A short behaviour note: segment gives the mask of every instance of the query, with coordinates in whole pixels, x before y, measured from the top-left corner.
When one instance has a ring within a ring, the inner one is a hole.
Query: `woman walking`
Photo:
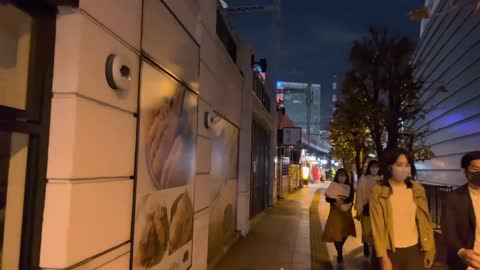
[[[369,210],[369,201],[370,195],[374,186],[380,181],[379,170],[379,165],[377,160],[371,160],[368,164],[365,174],[361,176],[357,189],[355,204],[355,209],[357,213],[357,218],[360,220],[362,228],[362,242],[364,245],[364,254],[367,258],[370,254],[369,246],[373,246],[373,238],[371,228],[371,224]]]
[[[380,259],[383,270],[418,270],[432,267],[435,254],[435,247],[434,236],[425,191],[421,184],[414,180],[416,171],[413,159],[405,149],[397,148],[385,150],[381,164],[382,177],[381,184],[374,186],[370,199],[370,214],[375,251]]]
[[[326,196],[326,201],[330,203],[330,210],[322,238],[322,242],[333,242],[337,251],[337,260],[339,263],[343,262],[343,247],[346,240],[349,236],[357,237],[351,209],[354,196],[354,192],[352,183],[346,170],[342,168],[337,171],[334,177],[334,182],[340,184],[345,188],[344,184],[350,189],[348,196],[332,197]]]

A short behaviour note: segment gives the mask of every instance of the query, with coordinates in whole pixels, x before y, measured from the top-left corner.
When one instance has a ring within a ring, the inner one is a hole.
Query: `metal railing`
[[[454,186],[436,185],[438,184],[424,183],[422,182],[423,187],[425,188],[427,199],[428,204],[432,220],[433,225],[435,230],[440,230],[441,226],[440,222],[443,209],[443,205],[444,199],[446,194],[454,190]]]
[[[222,7],[221,6],[217,4],[217,12],[216,31],[219,38],[228,52],[233,61],[236,63],[237,57],[236,53],[237,47],[237,46],[233,37],[233,36],[228,27],[229,23],[226,17],[224,16],[223,15],[221,11]]]

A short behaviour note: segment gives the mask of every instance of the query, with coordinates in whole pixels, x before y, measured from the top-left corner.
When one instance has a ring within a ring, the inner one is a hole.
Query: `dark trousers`
[[[388,251],[388,256],[391,261],[393,266],[393,270],[425,270],[424,263],[424,254],[418,245],[406,248],[395,248],[395,252]]]
[[[372,247],[371,265],[371,270],[382,270],[382,268],[381,259],[377,257],[377,254],[374,248]]]

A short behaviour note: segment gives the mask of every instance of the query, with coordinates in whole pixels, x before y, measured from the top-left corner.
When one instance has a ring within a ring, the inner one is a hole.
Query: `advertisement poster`
[[[194,93],[162,71],[144,62],[142,68],[140,92],[140,106],[137,163],[137,180],[134,233],[133,244],[133,262],[132,269],[182,270],[190,268],[192,261],[193,218],[194,213],[193,202],[193,192],[196,158],[197,102],[198,98]]]
[[[302,132],[301,128],[284,127],[282,130],[283,130],[283,145],[288,146],[302,145],[301,144],[302,137]]]
[[[210,173],[212,181],[211,187],[212,201],[210,205],[209,234],[209,246],[208,255],[210,260],[216,257],[223,249],[225,245],[233,236],[235,231],[236,217],[236,211],[238,168],[238,141],[239,133],[237,128],[229,122],[219,116],[212,126],[212,156],[211,169]]]

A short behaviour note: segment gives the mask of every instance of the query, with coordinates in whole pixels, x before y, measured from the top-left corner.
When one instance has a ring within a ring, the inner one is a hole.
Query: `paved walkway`
[[[361,225],[355,220],[357,238],[349,237],[344,246],[344,262],[341,266],[336,264],[336,252],[333,244],[320,241],[327,218],[330,206],[325,200],[324,193],[329,183],[313,185],[303,188],[292,194],[288,195],[286,199],[281,201],[274,207],[265,211],[265,215],[246,237],[242,239],[232,248],[215,269],[216,270],[324,270],[335,269],[364,270],[370,269],[369,260],[363,256],[363,246],[361,242]],[[437,263],[431,270],[439,270],[446,269]]]
[[[309,270],[338,269],[368,269],[368,260],[362,256],[363,248],[359,238],[349,238],[345,244],[344,253],[344,266],[336,267],[336,253],[333,244],[320,242],[320,238],[328,216],[329,206],[325,201],[323,193],[327,186],[326,183],[305,187],[294,193],[289,195],[286,199],[279,202],[276,207],[266,210],[266,214],[247,236],[239,241],[229,252],[216,268],[216,270]],[[357,231],[360,236],[361,230],[357,222]]]

